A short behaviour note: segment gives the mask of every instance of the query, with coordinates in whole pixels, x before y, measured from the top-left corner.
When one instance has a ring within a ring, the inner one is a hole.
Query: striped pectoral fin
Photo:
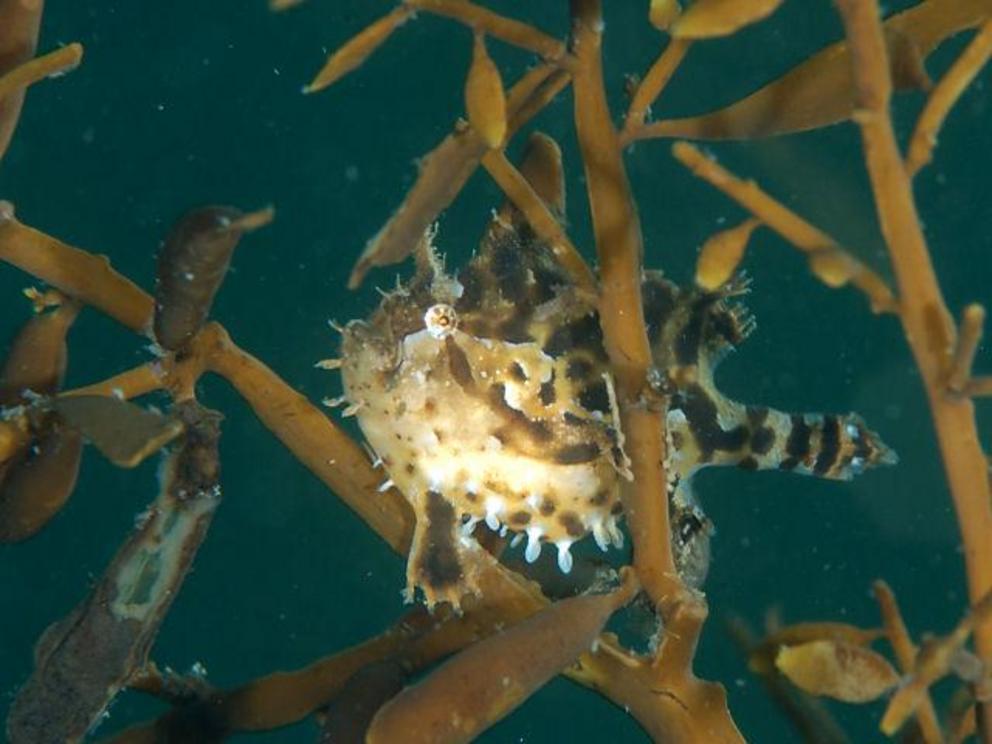
[[[476,577],[478,562],[472,552],[482,550],[472,539],[463,534],[458,513],[440,492],[428,490],[415,501],[416,525],[407,564],[407,601],[413,600],[416,589],[421,589],[428,609],[440,602],[449,602],[457,611],[465,594],[478,592]]]
[[[853,413],[841,415],[809,413],[801,414],[788,414],[777,411],[769,411],[764,424],[774,433],[774,439],[766,454],[756,458],[761,468],[775,468],[832,479],[847,480],[868,468],[880,465],[895,464],[898,460],[896,453],[888,447],[874,431],[868,429],[861,417]]]

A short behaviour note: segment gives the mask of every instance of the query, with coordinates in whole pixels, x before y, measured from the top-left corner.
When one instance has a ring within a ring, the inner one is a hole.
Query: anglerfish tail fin
[[[728,400],[711,388],[698,384],[688,385],[674,398],[667,417],[671,452],[669,466],[673,474],[681,478],[689,476],[698,468],[710,465],[734,465],[747,470],[772,469],[802,473],[830,479],[846,480],[868,468],[897,462],[897,456],[857,414],[788,413],[760,406],[747,406]]]
[[[782,439],[780,461],[774,467],[830,479],[847,480],[871,467],[896,464],[898,460],[897,454],[883,442],[877,433],[867,428],[862,418],[854,413],[839,415],[806,413],[788,415],[788,421],[781,420],[776,439]]]

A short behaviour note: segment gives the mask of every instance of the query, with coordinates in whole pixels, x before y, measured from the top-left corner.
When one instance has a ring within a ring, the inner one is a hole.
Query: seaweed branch
[[[961,738],[971,727],[992,743],[992,493],[973,398],[992,394],[992,376],[974,374],[987,310],[968,303],[956,325],[936,277],[912,191],[912,178],[932,158],[938,131],[992,54],[992,25],[986,0],[929,0],[884,20],[871,0],[836,0],[847,35],[748,96],[703,115],[650,121],[652,110],[692,49],[773,16],[781,0],[697,0],[683,12],[675,0],[651,2],[647,19],[668,38],[639,83],[618,128],[604,71],[602,0],[570,0],[570,38],[564,39],[468,0],[404,0],[331,54],[303,92],[317,93],[354,71],[419,14],[442,16],[474,43],[464,90],[465,116],[420,162],[416,179],[399,207],[358,257],[348,283],[355,288],[372,268],[416,257],[415,279],[384,296],[390,335],[377,336],[360,320],[339,331],[386,359],[385,378],[426,342],[466,400],[478,402],[482,378],[502,376],[485,403],[502,418],[482,450],[505,453],[538,442],[522,470],[548,459],[569,468],[609,454],[610,489],[589,490],[593,522],[563,509],[556,574],[548,579],[531,519],[557,504],[524,491],[535,511],[456,511],[433,483],[413,494],[400,491],[381,449],[372,454],[267,364],[236,343],[211,313],[240,237],[271,222],[275,211],[202,206],[179,219],[163,242],[154,293],[147,292],[99,257],[17,220],[12,203],[0,200],[0,259],[50,287],[25,291],[34,308],[0,370],[0,543],[29,540],[62,509],[74,490],[85,443],[122,468],[164,451],[161,488],[87,595],[39,640],[34,671],[15,699],[6,724],[11,742],[80,741],[119,691],[130,689],[155,696],[169,707],[159,717],[115,735],[115,742],[220,740],[239,732],[271,730],[313,717],[323,740],[467,742],[510,713],[559,673],[625,708],[655,741],[711,743],[742,741],[721,684],[696,678],[693,664],[708,610],[693,541],[713,529],[686,489],[694,468],[718,459],[744,468],[773,467],[843,480],[864,467],[896,460],[857,416],[792,415],[706,396],[716,358],[748,336],[754,322],[727,300],[747,290],[737,271],[765,226],[802,252],[814,277],[830,287],[852,286],[866,297],[873,313],[897,316],[923,383],[962,539],[970,605],[949,635],[914,642],[888,584],[874,583],[884,629],[826,621],[768,625],[759,640],[740,621],[733,627],[751,668],[811,740],[844,741],[844,735],[814,697],[868,704],[892,694],[880,728],[891,737],[912,717],[927,744],[945,740],[929,687],[948,676],[965,684],[945,720],[949,736]],[[156,635],[197,554],[220,500],[219,415],[200,404],[198,382],[208,373],[224,378],[276,439],[400,556],[432,548],[423,566],[455,587],[359,643],[289,671],[273,671],[227,688],[158,668],[150,657]],[[671,146],[674,159],[750,212],[750,217],[711,236],[699,254],[695,286],[683,291],[644,265],[644,240],[623,149],[636,141],[670,137],[748,140],[813,129],[846,120],[856,123],[896,288],[831,236],[684,140]],[[80,64],[83,48],[76,43],[35,58],[43,4],[0,0],[0,157],[12,137],[27,86]],[[506,196],[476,258],[493,272],[448,276],[430,244],[435,222],[481,165]],[[520,168],[506,155],[511,142],[570,85],[598,268],[589,267],[567,227],[561,150],[547,135],[532,133]],[[68,335],[79,313],[97,310],[152,344],[154,359],[64,391]],[[894,90],[932,88],[923,62],[945,38],[974,27],[974,38],[930,91],[905,155],[899,150],[889,110]],[[612,616],[640,601],[655,622],[645,653],[606,629]],[[620,507],[633,542],[631,565],[603,565],[567,549],[589,531],[603,549],[621,544]],[[508,89],[487,48],[495,42],[538,58]],[[542,321],[559,312],[559,326],[543,325],[541,339],[522,334],[520,305],[530,292]],[[476,376],[472,365],[505,340],[516,356]],[[552,425],[604,434],[553,449]],[[592,385],[571,388],[594,364],[557,353],[569,344],[599,360]],[[528,537],[527,566],[509,556],[506,533]],[[474,296],[488,298],[472,334],[462,310]],[[428,378],[386,413],[393,430]],[[566,393],[584,404],[553,418],[545,410]],[[133,402],[156,390],[170,401],[164,414]],[[352,354],[317,363],[318,368],[348,370]],[[359,415],[367,401],[343,397],[344,415]],[[870,646],[884,635],[895,663]],[[270,0],[273,11],[296,5],[296,0]]]
[[[664,421],[660,407],[651,411],[643,397],[652,360],[644,323],[641,281],[643,250],[640,226],[607,104],[601,64],[602,9],[596,0],[577,1],[572,3],[574,45],[577,61],[574,77],[576,129],[583,158],[600,270],[600,314],[606,346],[616,378],[624,432],[637,446],[631,450],[633,481],[627,492],[625,510],[631,518],[638,576],[653,601],[660,607],[683,600],[683,590],[677,577],[669,541],[668,509],[656,496],[664,491],[666,481],[663,463]]]
[[[980,445],[972,401],[966,397],[947,395],[947,374],[958,335],[938,285],[913,198],[911,186],[896,141],[889,110],[891,86],[882,31],[876,4],[837,0],[852,53],[857,106],[855,119],[861,129],[867,168],[871,181],[881,226],[900,291],[900,318],[910,347],[925,384],[950,491],[953,499],[964,546],[969,595],[974,605],[992,590],[992,505],[987,460]],[[986,664],[992,663],[992,621],[986,619],[975,626],[975,640],[978,656]],[[992,741],[992,711],[986,710],[977,717],[982,723],[984,740]]]

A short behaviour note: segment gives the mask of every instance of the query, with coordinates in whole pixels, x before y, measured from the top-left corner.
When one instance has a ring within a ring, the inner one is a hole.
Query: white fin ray
[[[559,568],[563,574],[569,574],[573,565],[573,558],[570,552],[570,547],[573,541],[571,540],[561,540],[556,543],[558,552],[557,559]]]
[[[529,563],[534,563],[540,556],[542,546],[541,541],[542,530],[539,528],[531,528],[527,530],[527,545],[525,551],[525,560]]]

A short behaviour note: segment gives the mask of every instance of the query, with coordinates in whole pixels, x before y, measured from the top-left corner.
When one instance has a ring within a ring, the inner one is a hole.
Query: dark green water
[[[115,267],[148,289],[152,286],[155,248],[173,220],[188,207],[209,203],[278,207],[276,223],[245,240],[213,312],[238,341],[311,399],[338,394],[337,380],[311,366],[335,351],[325,321],[366,314],[376,301],[373,284],[392,285],[394,271],[380,270],[355,294],[343,288],[354,258],[399,202],[415,175],[414,160],[439,141],[462,111],[461,91],[472,37],[460,26],[426,17],[404,27],[363,69],[316,97],[299,94],[327,53],[392,5],[388,2],[313,0],[294,12],[272,16],[261,0],[72,3],[49,1],[39,51],[78,39],[87,47],[81,69],[32,89],[13,146],[0,166],[0,197],[15,202],[20,219],[79,247],[110,256]],[[718,530],[708,587],[711,615],[696,664],[700,675],[726,684],[736,721],[751,741],[792,741],[795,736],[752,677],[722,626],[735,613],[758,625],[766,608],[777,605],[786,621],[829,619],[870,625],[878,621],[869,582],[882,576],[894,586],[912,630],[947,631],[965,603],[957,533],[917,376],[895,320],[870,316],[860,295],[829,290],[811,278],[802,259],[767,231],[757,233],[748,263],[759,330],[720,370],[719,385],[736,398],[796,410],[859,411],[901,455],[900,465],[844,484],[773,473],[706,472],[696,486]],[[402,612],[403,562],[282,449],[224,383],[206,379],[200,398],[226,415],[222,444],[224,501],[195,566],[162,629],[153,657],[180,671],[200,660],[215,684],[228,687],[277,669],[291,669],[378,632]],[[88,450],[76,495],[48,530],[24,544],[0,548],[0,686],[5,706],[30,669],[32,644],[44,628],[81,600],[156,490],[155,465],[120,472]],[[951,116],[934,165],[919,178],[917,192],[937,268],[954,314],[968,301],[989,299],[991,268],[988,124],[990,99],[987,73]],[[753,178],[884,272],[885,262],[853,126],[766,142],[713,146],[712,151],[739,173]],[[829,3],[792,0],[772,20],[733,39],[697,46],[665,97],[659,115],[696,113],[740,97],[841,35]],[[701,240],[742,212],[673,163],[666,142],[640,144],[627,158],[643,221],[648,263],[686,282]],[[644,735],[626,714],[587,690],[558,679],[485,737],[485,741],[640,741]],[[69,387],[94,381],[149,359],[143,342],[93,312],[84,312],[71,334]],[[658,50],[658,36],[642,19],[647,2],[613,2],[607,16],[607,75],[621,109],[622,74],[645,69]],[[470,252],[500,194],[481,172],[441,223],[438,244],[459,262]],[[566,94],[534,123],[563,142],[570,178],[569,231],[588,254],[592,248]],[[7,340],[29,311],[17,292],[30,281],[13,269],[0,267],[0,338]],[[568,28],[564,2],[492,4],[560,35]],[[873,740],[881,706],[837,706],[831,708],[855,741]],[[125,694],[98,733],[104,735],[160,711],[156,702]],[[256,741],[313,741],[310,723],[256,737]],[[491,45],[509,80],[529,64],[528,57]],[[959,38],[931,58],[930,72],[937,75],[962,46]],[[904,116],[918,109],[922,97],[910,94],[897,103]],[[987,405],[979,408],[987,432],[991,423]]]

